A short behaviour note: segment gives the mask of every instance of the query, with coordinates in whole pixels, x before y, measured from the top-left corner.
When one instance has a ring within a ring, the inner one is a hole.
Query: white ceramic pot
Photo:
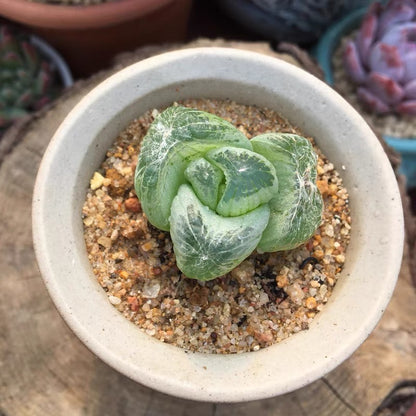
[[[63,317],[80,339],[98,356],[115,369],[140,383],[169,394],[195,400],[230,402],[260,399],[285,393],[301,387],[321,377],[345,360],[368,336],[382,315],[394,288],[401,262],[403,243],[403,219],[399,191],[391,166],[377,139],[358,113],[327,85],[300,69],[277,59],[245,51],[215,48],[202,48],[172,52],[151,58],[126,68],[105,81],[88,94],[71,112],[57,131],[44,156],[36,182],[33,209],[33,228],[36,253],[40,269],[51,296]],[[95,279],[88,261],[83,235],[81,212],[90,178],[103,160],[107,149],[120,131],[134,118],[148,110],[189,97],[229,98],[241,103],[265,106],[280,112],[305,133],[316,138],[316,142],[338,169],[350,194],[350,203],[353,221],[351,239],[344,270],[325,309],[315,318],[308,331],[303,331],[278,344],[255,352],[233,355],[218,355],[187,353],[182,349],[163,343],[147,335],[121,315],[109,302],[105,293]]]

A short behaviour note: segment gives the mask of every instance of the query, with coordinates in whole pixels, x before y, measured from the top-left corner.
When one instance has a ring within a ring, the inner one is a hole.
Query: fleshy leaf
[[[149,129],[143,141],[135,175],[135,188],[149,221],[155,226],[163,230],[169,230],[170,207],[180,185],[186,182],[184,172],[190,161],[200,157],[211,149],[228,145],[248,149],[252,148],[249,140],[237,129],[231,124],[221,118],[209,113],[184,107],[172,106],[167,109],[158,116]]]
[[[26,65],[29,70],[34,74],[35,74],[40,64],[40,60],[38,55],[34,46],[28,42],[22,42],[22,47],[21,45],[23,55],[26,62]]]
[[[415,12],[410,6],[405,4],[402,2],[390,2],[392,3],[389,8],[384,11],[381,15],[379,19],[379,26],[378,33],[380,37],[387,31],[394,25],[400,23],[409,21],[413,19]]]
[[[346,69],[349,75],[354,82],[361,83],[365,81],[366,77],[366,73],[361,63],[356,45],[354,42],[350,41],[347,45],[345,50],[344,57],[344,61]]]
[[[381,39],[381,42],[391,45],[397,46],[401,53],[405,52],[406,43],[410,39],[416,35],[416,22],[406,22],[408,23],[403,23],[399,25],[395,25],[384,34]]]
[[[397,111],[404,114],[416,115],[416,100],[403,100],[397,107]]]
[[[6,110],[1,110],[0,113],[0,127],[7,126],[10,122],[11,121],[16,120],[25,116],[28,114],[25,110],[21,109],[11,109]]]
[[[215,210],[219,199],[219,195],[220,185],[224,178],[224,175],[222,171],[203,158],[198,158],[189,164],[185,171],[185,177],[191,184],[195,193],[201,202],[213,210]]]
[[[403,77],[405,72],[405,67],[397,48],[395,45],[389,45],[385,43],[380,42],[375,44],[371,51],[369,58],[370,67],[372,71],[385,75],[396,81],[400,81]]]
[[[256,247],[266,226],[269,219],[269,208],[266,204],[246,214],[236,217],[223,217],[217,214],[199,201],[190,186],[185,184],[180,187],[177,195],[173,200],[170,220],[171,226],[171,235],[178,268],[188,277],[203,280],[209,280],[222,275],[230,271],[243,261]]]
[[[357,91],[357,95],[361,102],[370,110],[382,114],[386,113],[390,111],[390,107],[379,98],[366,88],[361,86]]]
[[[416,99],[416,78],[404,86],[404,91],[406,99],[407,98]]]
[[[416,42],[413,46],[414,48],[407,53],[406,54],[404,58],[405,74],[404,72],[403,82],[406,83],[416,80]]]
[[[359,55],[358,57],[361,61],[366,63],[368,58],[370,48],[376,36],[377,29],[378,25],[377,20],[375,13],[370,11],[364,18],[358,35],[356,40],[356,44]]]
[[[47,64],[49,58],[42,58],[43,53],[32,44],[28,35],[5,24],[0,24],[0,107],[3,111],[1,118],[0,135],[6,126],[12,124],[14,120],[21,118],[23,114],[37,110],[43,104],[50,101],[56,97],[60,89],[60,83],[55,77],[55,66]]]
[[[5,54],[2,58],[2,67],[15,70],[23,65],[23,62],[21,57],[18,53],[14,51],[10,51]]]
[[[269,203],[271,211],[269,223],[264,232],[258,247],[260,251],[268,252],[292,249],[306,241],[315,231],[321,221],[323,205],[322,198],[316,184],[316,171],[317,157],[313,150],[312,146],[306,138],[292,134],[268,133],[256,137],[251,140],[254,151],[268,158],[275,168],[279,183],[278,193]]]
[[[394,104],[399,102],[404,96],[404,92],[400,84],[395,81],[389,77],[379,73],[373,72],[369,75],[368,82],[368,87],[372,93],[378,97],[384,102],[388,104]]]
[[[206,154],[206,158],[223,171],[226,179],[224,191],[219,202],[216,209],[217,213],[223,216],[238,216],[243,214],[256,208],[260,205],[269,202],[272,197],[276,194],[278,187],[278,183],[273,165],[264,157],[246,149],[242,149],[225,146],[211,151]]]

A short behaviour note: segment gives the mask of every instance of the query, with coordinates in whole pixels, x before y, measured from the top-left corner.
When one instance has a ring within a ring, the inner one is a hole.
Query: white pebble
[[[327,224],[325,227],[325,234],[329,237],[334,237],[334,229],[332,225],[331,224]]]
[[[259,302],[259,306],[261,306],[267,304],[269,301],[269,297],[266,293],[262,292],[260,295]]]
[[[150,280],[145,283],[145,284],[143,288],[142,295],[145,298],[152,299],[157,297],[159,293],[160,289],[160,285],[159,281],[155,280]]]
[[[295,304],[300,304],[305,295],[302,289],[298,283],[294,283],[294,284],[288,287],[286,291],[289,296],[293,302],[297,303]]]
[[[104,178],[99,172],[95,172],[92,179],[90,181],[90,186],[92,190],[95,190],[99,188],[103,185]]]
[[[121,303],[121,299],[115,296],[109,296],[109,300],[111,304],[115,305],[119,305]]]

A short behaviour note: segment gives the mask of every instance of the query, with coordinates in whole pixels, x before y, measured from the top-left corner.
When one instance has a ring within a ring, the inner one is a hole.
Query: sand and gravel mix
[[[134,191],[134,173],[141,142],[158,111],[154,109],[137,118],[116,138],[99,170],[95,173],[82,212],[86,245],[89,259],[98,282],[107,293],[109,302],[148,335],[190,351],[209,353],[237,353],[257,350],[281,341],[293,334],[308,328],[313,319],[324,307],[333,290],[345,262],[351,227],[348,193],[338,172],[318,148],[318,186],[324,198],[324,211],[322,224],[311,239],[301,246],[291,251],[262,254],[255,252],[227,275],[208,282],[202,282],[186,278],[177,268],[169,233],[160,231],[149,224]],[[215,100],[186,100],[179,104],[214,113],[232,123],[250,138],[265,132],[285,132],[303,134],[277,113],[268,109]]]

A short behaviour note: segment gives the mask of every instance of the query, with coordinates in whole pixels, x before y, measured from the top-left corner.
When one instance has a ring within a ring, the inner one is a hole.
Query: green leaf
[[[266,157],[274,165],[279,182],[279,189],[276,196],[269,203],[271,211],[269,223],[258,246],[259,251],[269,252],[292,249],[303,243],[311,237],[321,222],[323,205],[322,198],[316,184],[316,169],[317,157],[309,141],[301,136],[290,134],[269,133],[258,136],[251,140],[254,151]]]
[[[219,199],[219,187],[224,178],[224,175],[222,171],[203,158],[198,158],[189,164],[185,171],[185,177],[191,184],[195,193],[201,202],[213,210],[215,210]]]
[[[15,70],[20,67],[24,65],[24,63],[21,57],[18,53],[14,51],[10,51],[3,55],[1,63],[2,67],[8,69]]]
[[[40,63],[40,58],[35,47],[28,41],[23,41],[21,44],[22,57],[23,56],[25,61],[25,65],[29,70],[32,74],[35,74],[38,70]]]
[[[17,99],[15,105],[17,106],[15,107],[26,108],[33,102],[34,96],[31,90],[24,92],[23,92],[21,96]]]
[[[170,220],[171,228],[171,235],[178,268],[188,277],[203,280],[209,280],[227,273],[243,261],[256,247],[269,220],[269,209],[266,204],[242,216],[225,218],[217,214],[209,208],[201,203],[189,185],[185,184],[180,187],[177,195],[173,200]]]
[[[18,119],[23,117],[27,115],[27,113],[25,110],[16,108],[11,108],[13,109],[1,110],[0,113],[0,128],[5,127],[9,125]]]
[[[8,26],[4,25],[0,25],[0,56],[8,53],[9,52],[14,52],[18,53],[19,49],[19,45],[17,40],[10,30]]]
[[[212,114],[188,108],[173,106],[161,113],[152,124],[143,140],[135,175],[135,186],[136,192],[142,204],[143,209],[151,223],[162,230],[169,230],[169,223],[170,209],[173,199],[176,195],[180,185],[186,182],[184,171],[191,161],[202,156],[209,150],[227,145],[237,147],[251,149],[250,141],[237,129],[230,123]]]
[[[206,154],[206,158],[224,172],[226,180],[224,190],[216,210],[219,215],[226,216],[238,216],[248,212],[269,201],[277,193],[278,183],[273,165],[264,157],[246,149],[242,149],[225,146],[219,149],[214,149]]]
[[[19,91],[15,91],[13,88],[7,87],[3,87],[5,88],[0,89],[0,100],[1,102],[6,104],[7,107],[12,107],[17,99],[18,97]]]

